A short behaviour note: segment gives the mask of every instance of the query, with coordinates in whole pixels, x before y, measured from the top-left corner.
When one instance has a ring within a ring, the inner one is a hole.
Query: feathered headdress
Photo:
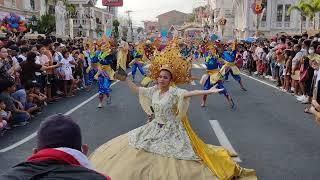
[[[172,75],[173,80],[172,80],[174,84],[178,85],[181,84],[190,83],[191,81],[191,63],[187,61],[183,60],[182,56],[181,58],[179,47],[171,45],[171,48],[166,48],[162,53],[156,54],[154,59],[151,64],[149,68],[149,74],[148,74],[151,79],[155,80],[157,79],[159,75],[161,70],[168,70]]]

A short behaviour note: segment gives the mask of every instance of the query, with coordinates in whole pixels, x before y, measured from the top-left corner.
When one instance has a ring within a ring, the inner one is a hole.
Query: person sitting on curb
[[[87,180],[111,180],[111,178],[95,171],[92,166],[87,157],[88,149],[88,145],[82,145],[82,139],[80,127],[73,121],[71,117],[59,114],[48,117],[41,124],[37,134],[37,148],[33,150],[33,155],[29,157],[26,161],[16,165],[0,176],[0,180],[19,179],[23,179],[27,180],[36,179],[40,180],[51,179],[59,180],[60,179]]]

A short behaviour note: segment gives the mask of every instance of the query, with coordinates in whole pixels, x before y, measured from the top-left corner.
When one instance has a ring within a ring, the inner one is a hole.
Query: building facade
[[[234,32],[235,37],[242,39],[243,38],[252,36],[257,30],[257,23],[258,25],[258,31],[262,33],[266,36],[273,36],[279,33],[284,32],[288,34],[296,34],[301,32],[301,20],[302,20],[302,31],[309,30],[313,28],[313,22],[305,18],[301,19],[300,12],[294,11],[289,15],[288,11],[291,5],[296,4],[299,0],[263,0],[265,7],[264,12],[259,16],[255,15],[252,10],[251,7],[253,0],[234,0],[233,5],[235,17],[235,21]],[[319,27],[319,15],[317,15],[316,20],[316,27]]]
[[[73,15],[68,15],[67,18],[69,19],[66,27],[66,34],[70,35],[70,29],[72,29],[72,33],[73,37],[79,37],[79,36],[91,38],[98,38],[98,35],[104,33],[107,29],[112,27],[112,23],[114,16],[112,13],[117,13],[113,7],[113,12],[109,13],[111,8],[101,8],[95,7],[97,0],[69,0],[69,3],[74,5],[76,7],[76,11]]]
[[[232,5],[233,1],[231,0],[208,0],[209,16],[208,22],[211,27],[213,28],[212,31],[214,31],[218,36],[222,36],[225,38],[230,39],[228,38],[233,38],[233,30],[235,22],[235,14],[233,13],[233,9]],[[226,20],[226,24],[224,25],[219,25],[218,21],[222,19],[222,18]]]
[[[154,21],[144,21],[144,27],[145,33],[149,34],[150,33],[154,33],[159,31],[158,24],[158,22]]]
[[[179,26],[183,25],[190,17],[190,15],[185,13],[174,10],[173,10],[157,16],[158,19],[159,29],[164,29],[168,30],[170,27],[174,25]]]
[[[3,15],[4,14],[12,12],[22,16],[26,17],[27,19],[32,17],[33,16],[39,17],[40,13],[41,4],[41,0],[0,0],[0,11]]]

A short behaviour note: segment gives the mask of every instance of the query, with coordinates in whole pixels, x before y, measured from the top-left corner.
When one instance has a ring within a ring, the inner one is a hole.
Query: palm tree
[[[303,23],[302,25],[303,19],[303,18],[308,17],[310,12],[309,9],[308,5],[307,4],[304,0],[299,0],[296,5],[291,6],[288,10],[288,14],[291,14],[293,10],[299,11],[300,15],[300,19],[301,23],[300,28],[301,34],[303,30]]]
[[[305,5],[307,8],[307,12],[309,18],[311,18],[309,19],[313,21],[313,28],[315,31],[316,27],[316,17],[315,19],[316,13],[318,13],[320,10],[320,0],[309,0]]]

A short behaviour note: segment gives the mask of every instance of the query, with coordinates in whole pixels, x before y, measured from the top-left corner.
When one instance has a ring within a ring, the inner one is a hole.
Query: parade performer
[[[235,63],[237,51],[236,48],[236,42],[234,42],[232,43],[227,45],[226,49],[222,52],[221,57],[225,62],[223,66],[220,71],[221,73],[225,78],[226,80],[229,75],[231,72],[232,77],[239,83],[242,90],[245,91],[247,91],[246,90],[243,85],[240,75],[240,71],[238,67],[237,67]]]
[[[144,76],[146,76],[146,74],[143,69],[143,66],[145,62],[144,59],[145,61],[144,49],[144,45],[141,43],[136,43],[136,46],[134,50],[133,51],[133,58],[134,58],[130,64],[132,67],[132,78],[134,82],[135,78],[135,77],[137,69],[139,69],[140,73]]]
[[[188,107],[190,98],[194,96],[202,96],[217,93],[223,90],[214,87],[209,90],[203,90],[187,91],[176,86],[182,84],[189,83],[191,79],[191,66],[190,62],[183,60],[178,49],[166,49],[163,53],[156,56],[149,69],[151,78],[157,81],[157,85],[153,87],[147,88],[139,87],[128,79],[126,75],[115,74],[117,78],[127,83],[131,90],[139,95],[140,104],[145,112],[154,118],[150,122],[121,136],[115,138],[95,150],[89,158],[99,172],[104,173],[108,173],[114,180],[181,180],[209,180],[218,179],[222,180],[241,179],[253,180],[257,179],[254,170],[242,168],[232,160],[228,151],[223,148],[205,144],[196,134],[191,127],[187,115]]]
[[[218,58],[219,58],[214,47],[212,47],[205,58],[206,58],[205,63],[207,70],[205,74],[201,77],[200,84],[204,86],[204,90],[208,90],[215,86],[219,89],[223,89],[223,91],[219,92],[219,93],[224,95],[232,110],[235,106],[235,105],[232,98],[228,92],[227,91],[223,84],[223,76],[220,72],[221,63],[219,62]],[[205,107],[207,99],[207,95],[203,95],[202,100],[201,107]]]
[[[117,55],[117,70],[120,66],[123,70],[126,70],[127,56],[128,56],[129,46],[127,42],[123,40],[122,40],[119,47]]]
[[[111,102],[110,88],[111,84],[114,79],[114,72],[110,65],[111,65],[113,57],[111,53],[111,49],[110,45],[107,40],[101,47],[101,50],[98,56],[99,62],[99,68],[97,74],[95,75],[95,79],[98,79],[99,89],[99,101],[98,108],[102,108],[104,106],[102,105],[105,95],[107,98],[107,104],[110,104]]]
[[[88,46],[89,48],[89,60],[90,62],[88,68],[87,67],[86,71],[88,74],[88,85],[89,89],[90,89],[93,83],[94,78],[98,71],[99,64],[99,60],[98,55],[99,57],[100,51],[98,50],[96,51],[94,46],[92,42],[89,42]]]

